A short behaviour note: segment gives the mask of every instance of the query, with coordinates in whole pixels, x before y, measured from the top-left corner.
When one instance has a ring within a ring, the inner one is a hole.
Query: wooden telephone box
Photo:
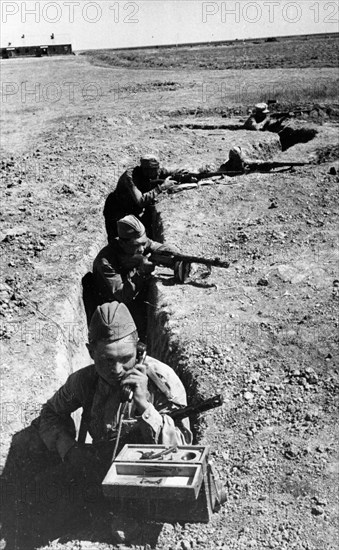
[[[209,448],[205,446],[179,446],[170,452],[162,445],[125,445],[113,463],[103,482],[103,493],[110,499],[115,502],[122,513],[140,519],[150,519],[169,522],[208,522],[219,504],[217,488],[208,458]]]

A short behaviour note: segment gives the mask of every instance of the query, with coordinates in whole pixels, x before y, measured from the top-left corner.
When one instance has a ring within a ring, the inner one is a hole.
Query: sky
[[[253,0],[202,1],[198,0],[99,0],[94,2],[85,0],[71,0],[9,1],[1,0],[1,47],[7,46],[10,41],[12,46],[52,44],[51,34],[54,33],[54,43],[71,43],[74,50],[108,48],[112,48],[211,41],[331,32],[338,32],[339,0]]]

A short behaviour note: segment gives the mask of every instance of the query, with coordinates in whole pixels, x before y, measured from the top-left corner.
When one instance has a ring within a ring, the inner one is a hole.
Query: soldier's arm
[[[99,288],[103,294],[103,298],[112,301],[114,300],[126,304],[130,304],[144,286],[148,277],[139,273],[137,267],[131,269],[124,278],[106,258],[102,258],[94,264],[94,275],[98,283]]]
[[[164,180],[168,177],[169,177],[174,180],[178,183],[190,183],[194,181],[196,181],[194,174],[192,174],[189,170],[184,168],[169,170],[165,168],[162,168],[159,175],[159,179]]]
[[[188,417],[182,420],[176,424],[168,413],[175,409],[183,407],[187,405],[186,391],[181,381],[171,368],[167,365],[161,364],[161,373],[158,368],[152,370],[160,379],[162,384],[164,384],[168,391],[166,395],[158,389],[155,393],[154,402],[149,404],[147,408],[138,420],[144,443],[150,443],[170,445],[183,445],[192,443],[192,436]],[[149,363],[149,367],[152,368],[152,363],[161,363],[151,358],[147,358],[146,363]]]
[[[244,128],[248,130],[258,131],[262,129],[265,122],[261,123],[256,122],[255,118],[254,117],[250,117],[245,121],[244,126]]]
[[[133,171],[126,171],[125,176],[125,186],[132,200],[136,204],[141,208],[143,208],[148,205],[154,203],[156,198],[161,192],[161,187],[156,184],[154,188],[146,193],[142,193],[138,188],[135,183],[133,177]]]
[[[57,451],[61,458],[63,459],[68,451],[76,442],[75,437],[76,435],[74,423],[71,417],[71,413],[83,406],[86,401],[87,392],[92,382],[93,374],[93,367],[87,367],[72,374],[61,388],[43,405],[39,420],[39,433],[47,448],[51,451]]]
[[[160,243],[150,240],[146,249],[146,253],[153,254],[154,263],[157,264],[156,257],[161,255],[162,252],[166,252],[172,254],[176,254],[181,252],[177,247],[173,245],[169,245],[165,243]],[[174,268],[175,261],[170,257],[163,256],[161,260],[161,265],[171,268]]]
[[[146,248],[146,253],[161,253],[162,251],[167,252],[174,254],[178,253],[181,251],[174,245],[170,245],[166,243],[161,243],[148,239],[148,242]]]

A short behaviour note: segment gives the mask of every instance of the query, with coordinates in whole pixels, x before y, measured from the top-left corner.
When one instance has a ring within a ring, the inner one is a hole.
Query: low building
[[[2,59],[7,59],[17,57],[38,57],[60,55],[69,55],[73,54],[72,48],[72,44],[49,44],[47,45],[18,46],[15,47],[11,46],[1,48],[1,55]]]

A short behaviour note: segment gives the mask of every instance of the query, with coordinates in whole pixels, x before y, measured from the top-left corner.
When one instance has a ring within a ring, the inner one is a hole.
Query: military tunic
[[[125,216],[131,214],[140,217],[146,207],[153,205],[161,190],[156,182],[152,182],[144,176],[143,172],[140,166],[127,169],[121,176],[114,191],[108,195],[105,203],[104,210],[105,224],[109,240],[117,236],[116,222]],[[162,168],[159,173],[159,179],[165,179],[171,173]]]
[[[109,240],[117,236],[116,222],[125,216],[131,214],[142,219],[142,213],[154,204],[157,197],[161,192],[159,185],[159,180],[164,180],[169,176],[175,177],[176,171],[169,171],[162,167],[158,173],[158,180],[152,181],[146,178],[140,166],[127,169],[121,176],[114,191],[108,195],[105,204],[103,213],[104,215],[106,228]],[[147,226],[146,220],[144,219]]]
[[[115,300],[129,305],[145,287],[150,275],[144,275],[139,273],[135,260],[133,265],[133,258],[125,254],[120,247],[118,239],[114,239],[109,244],[101,250],[95,259],[93,265],[93,273],[97,290],[103,303]],[[148,239],[145,247],[144,256],[150,253],[155,252],[166,251],[175,253],[179,251],[174,247],[159,243]]]
[[[66,382],[43,407],[40,416],[35,423],[41,438],[50,452],[57,452],[63,459],[67,452],[75,443],[75,427],[70,414],[82,407],[88,406],[88,398],[94,385],[95,390],[90,407],[88,430],[94,444],[111,440],[115,438],[118,421],[118,414],[120,402],[120,389],[111,386],[96,374],[95,365],[90,365],[70,375]],[[137,414],[133,400],[130,404],[127,418],[123,425],[121,446],[128,441],[135,443],[152,444],[180,445],[191,444],[192,436],[187,418],[175,424],[173,420],[167,413],[187,404],[185,388],[180,380],[171,367],[153,358],[147,356],[145,361],[146,369],[151,369],[153,373],[153,379],[148,381],[148,406],[141,416]],[[159,389],[154,381],[154,377],[166,386],[166,395]]]

